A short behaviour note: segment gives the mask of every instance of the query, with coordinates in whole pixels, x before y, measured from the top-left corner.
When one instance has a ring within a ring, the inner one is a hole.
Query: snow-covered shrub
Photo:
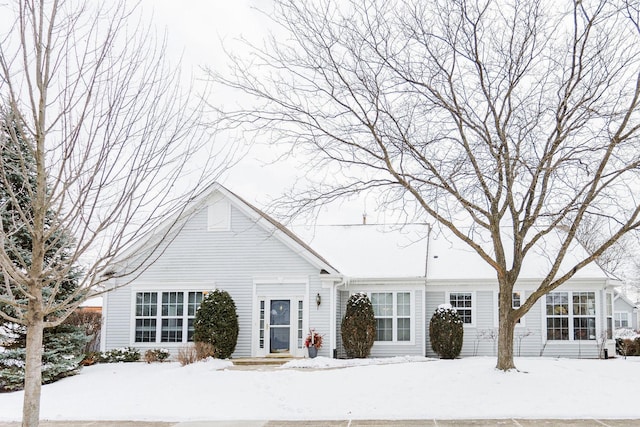
[[[162,348],[156,349],[150,349],[145,352],[144,358],[147,363],[158,362],[163,362],[168,359],[170,355],[170,350]]]
[[[346,353],[349,358],[364,358],[368,357],[376,337],[376,322],[372,304],[366,293],[356,293],[351,295],[347,302],[345,314],[342,320],[341,331],[343,343]]]
[[[441,304],[435,311],[430,321],[429,329],[431,345],[434,352],[442,359],[453,359],[459,356],[462,348],[463,340],[463,321],[459,316],[455,308],[448,304]]]
[[[62,325],[45,331],[43,339],[42,372],[42,383],[46,384],[77,373],[84,355],[84,349],[87,339],[84,331],[80,328],[68,325]],[[12,391],[22,389],[24,382],[25,352],[24,344],[19,340],[9,342],[10,347],[0,353],[0,391]]]
[[[639,333],[631,328],[620,328],[615,330],[614,335],[616,339],[620,338],[621,339],[633,339],[640,338],[640,333]]]
[[[102,353],[98,362],[105,363],[132,362],[136,362],[140,360],[140,352],[138,349],[131,347],[123,347],[121,348],[113,349]]]
[[[213,357],[223,359],[229,358],[235,350],[239,331],[239,327],[235,304],[232,298],[228,292],[221,290],[216,290],[209,293],[204,297],[196,314],[194,322],[194,341],[197,342],[207,343],[213,346]]]

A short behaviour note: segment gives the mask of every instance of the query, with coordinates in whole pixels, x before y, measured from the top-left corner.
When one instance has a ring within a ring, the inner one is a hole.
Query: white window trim
[[[371,293],[393,293],[393,341],[374,341],[374,346],[406,346],[415,345],[416,329],[416,310],[415,291],[410,289],[395,289],[381,288],[379,289],[373,288],[358,290],[357,292],[366,293],[371,301]],[[410,340],[406,341],[397,341],[397,293],[409,293],[410,297]]]
[[[494,315],[494,327],[499,327],[499,303],[498,299],[499,295],[499,291],[496,291],[493,293],[494,301],[493,307],[495,308]],[[526,301],[526,291],[518,289],[514,289],[511,293],[520,293],[521,297],[520,301],[522,306],[522,302]],[[525,327],[526,314],[520,318],[520,322],[515,325],[516,328],[521,328]]]
[[[138,348],[144,348],[161,346],[170,348],[182,346],[188,343],[187,339],[188,333],[188,292],[202,292],[205,294],[216,289],[214,285],[207,285],[192,286],[181,288],[175,288],[175,287],[163,289],[159,288],[157,283],[155,286],[148,284],[139,284],[131,289],[130,328],[130,336],[129,340],[130,346]],[[179,342],[161,342],[161,329],[163,316],[161,315],[162,297],[162,292],[183,292],[184,296],[183,302],[184,306],[182,320],[183,318],[183,340]],[[158,294],[157,299],[157,315],[154,317],[148,317],[156,319],[156,340],[149,342],[136,342],[136,306],[137,293],[143,292],[154,292]]]
[[[568,317],[569,333],[569,340],[552,340],[547,338],[547,319],[548,317],[546,313],[546,295],[541,299],[542,305],[542,334],[544,342],[552,343],[555,345],[566,345],[580,343],[585,345],[589,343],[597,344],[599,334],[606,330],[606,324],[603,329],[602,322],[602,313],[599,313],[598,309],[601,299],[600,292],[593,290],[574,289],[570,290],[555,290],[546,294],[561,293],[568,293],[569,311]],[[592,316],[585,316],[573,315],[573,293],[582,293],[584,292],[595,293],[595,314]],[[595,330],[596,338],[594,339],[582,340],[576,340],[573,322],[573,318],[584,318],[587,317],[595,317]]]
[[[471,294],[471,323],[464,323],[463,326],[465,328],[475,328],[477,324],[477,298],[476,291],[460,290],[446,291],[446,299],[445,303],[450,305],[450,294]]]
[[[616,322],[617,324],[620,319],[620,324],[622,319],[621,318],[619,319],[620,315],[625,315],[627,324],[626,328],[631,328],[632,326],[631,317],[628,311],[616,311],[613,313],[614,329],[616,329]],[[617,328],[621,328],[625,326],[620,326]]]

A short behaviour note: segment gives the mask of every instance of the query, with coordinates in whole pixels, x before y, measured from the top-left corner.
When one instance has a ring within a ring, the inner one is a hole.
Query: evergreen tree
[[[24,269],[29,268],[32,242],[29,227],[25,226],[25,219],[31,217],[31,200],[35,186],[35,161],[31,147],[21,131],[21,124],[13,117],[3,116],[0,123],[0,160],[3,164],[3,181],[10,184],[0,186],[0,218],[3,232],[11,244],[4,246],[9,258]],[[45,331],[44,343],[42,378],[44,384],[76,372],[82,359],[86,337],[80,327],[61,325]],[[0,354],[0,391],[20,389],[24,381],[24,374],[26,331],[25,327],[0,318],[0,343],[6,350]],[[48,251],[44,255],[45,262],[51,265],[65,265],[69,263],[69,249],[73,243],[73,239],[63,233],[54,233],[49,239]],[[64,280],[54,283],[42,290],[45,300],[64,301],[74,296],[80,271],[78,268],[72,268]],[[7,276],[3,276],[0,295],[21,295],[15,283]],[[0,304],[0,309],[11,317],[21,319],[25,314],[7,304]],[[57,219],[54,212],[48,211],[45,220],[45,225],[50,227]]]
[[[430,321],[429,330],[432,349],[443,359],[454,359],[459,356],[463,343],[463,332],[464,334],[463,322],[455,308],[448,304],[443,304],[436,309]]]
[[[376,337],[376,322],[372,304],[367,295],[363,293],[356,293],[351,295],[347,303],[345,314],[342,321],[341,330],[343,345],[349,358],[364,358],[368,357]]]
[[[194,326],[194,341],[211,344],[213,348],[213,357],[222,359],[229,358],[235,350],[239,331],[239,326],[236,311],[236,307],[232,298],[228,292],[221,290],[214,290],[206,295],[203,299],[195,317]]]

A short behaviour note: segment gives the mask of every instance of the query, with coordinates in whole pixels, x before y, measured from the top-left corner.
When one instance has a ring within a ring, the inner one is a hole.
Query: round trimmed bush
[[[372,305],[370,300],[366,294],[362,293],[356,293],[350,296],[347,302],[346,311],[341,324],[341,331],[344,348],[349,358],[364,358],[368,357],[376,337],[376,322]]]
[[[442,359],[453,359],[459,356],[462,348],[463,340],[463,321],[459,316],[455,308],[448,304],[443,304],[436,309],[430,321],[429,329],[431,345],[434,352]]]
[[[221,290],[215,290],[207,294],[203,299],[195,317],[194,324],[194,341],[210,344],[213,348],[213,357],[223,359],[229,358],[234,351],[237,343],[239,328],[235,304],[228,292]]]

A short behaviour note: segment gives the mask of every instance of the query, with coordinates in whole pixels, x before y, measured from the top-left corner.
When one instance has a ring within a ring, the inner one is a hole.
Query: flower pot
[[[318,350],[316,347],[312,346],[311,346],[309,347],[308,348],[309,357],[311,358],[315,358],[317,355]]]

